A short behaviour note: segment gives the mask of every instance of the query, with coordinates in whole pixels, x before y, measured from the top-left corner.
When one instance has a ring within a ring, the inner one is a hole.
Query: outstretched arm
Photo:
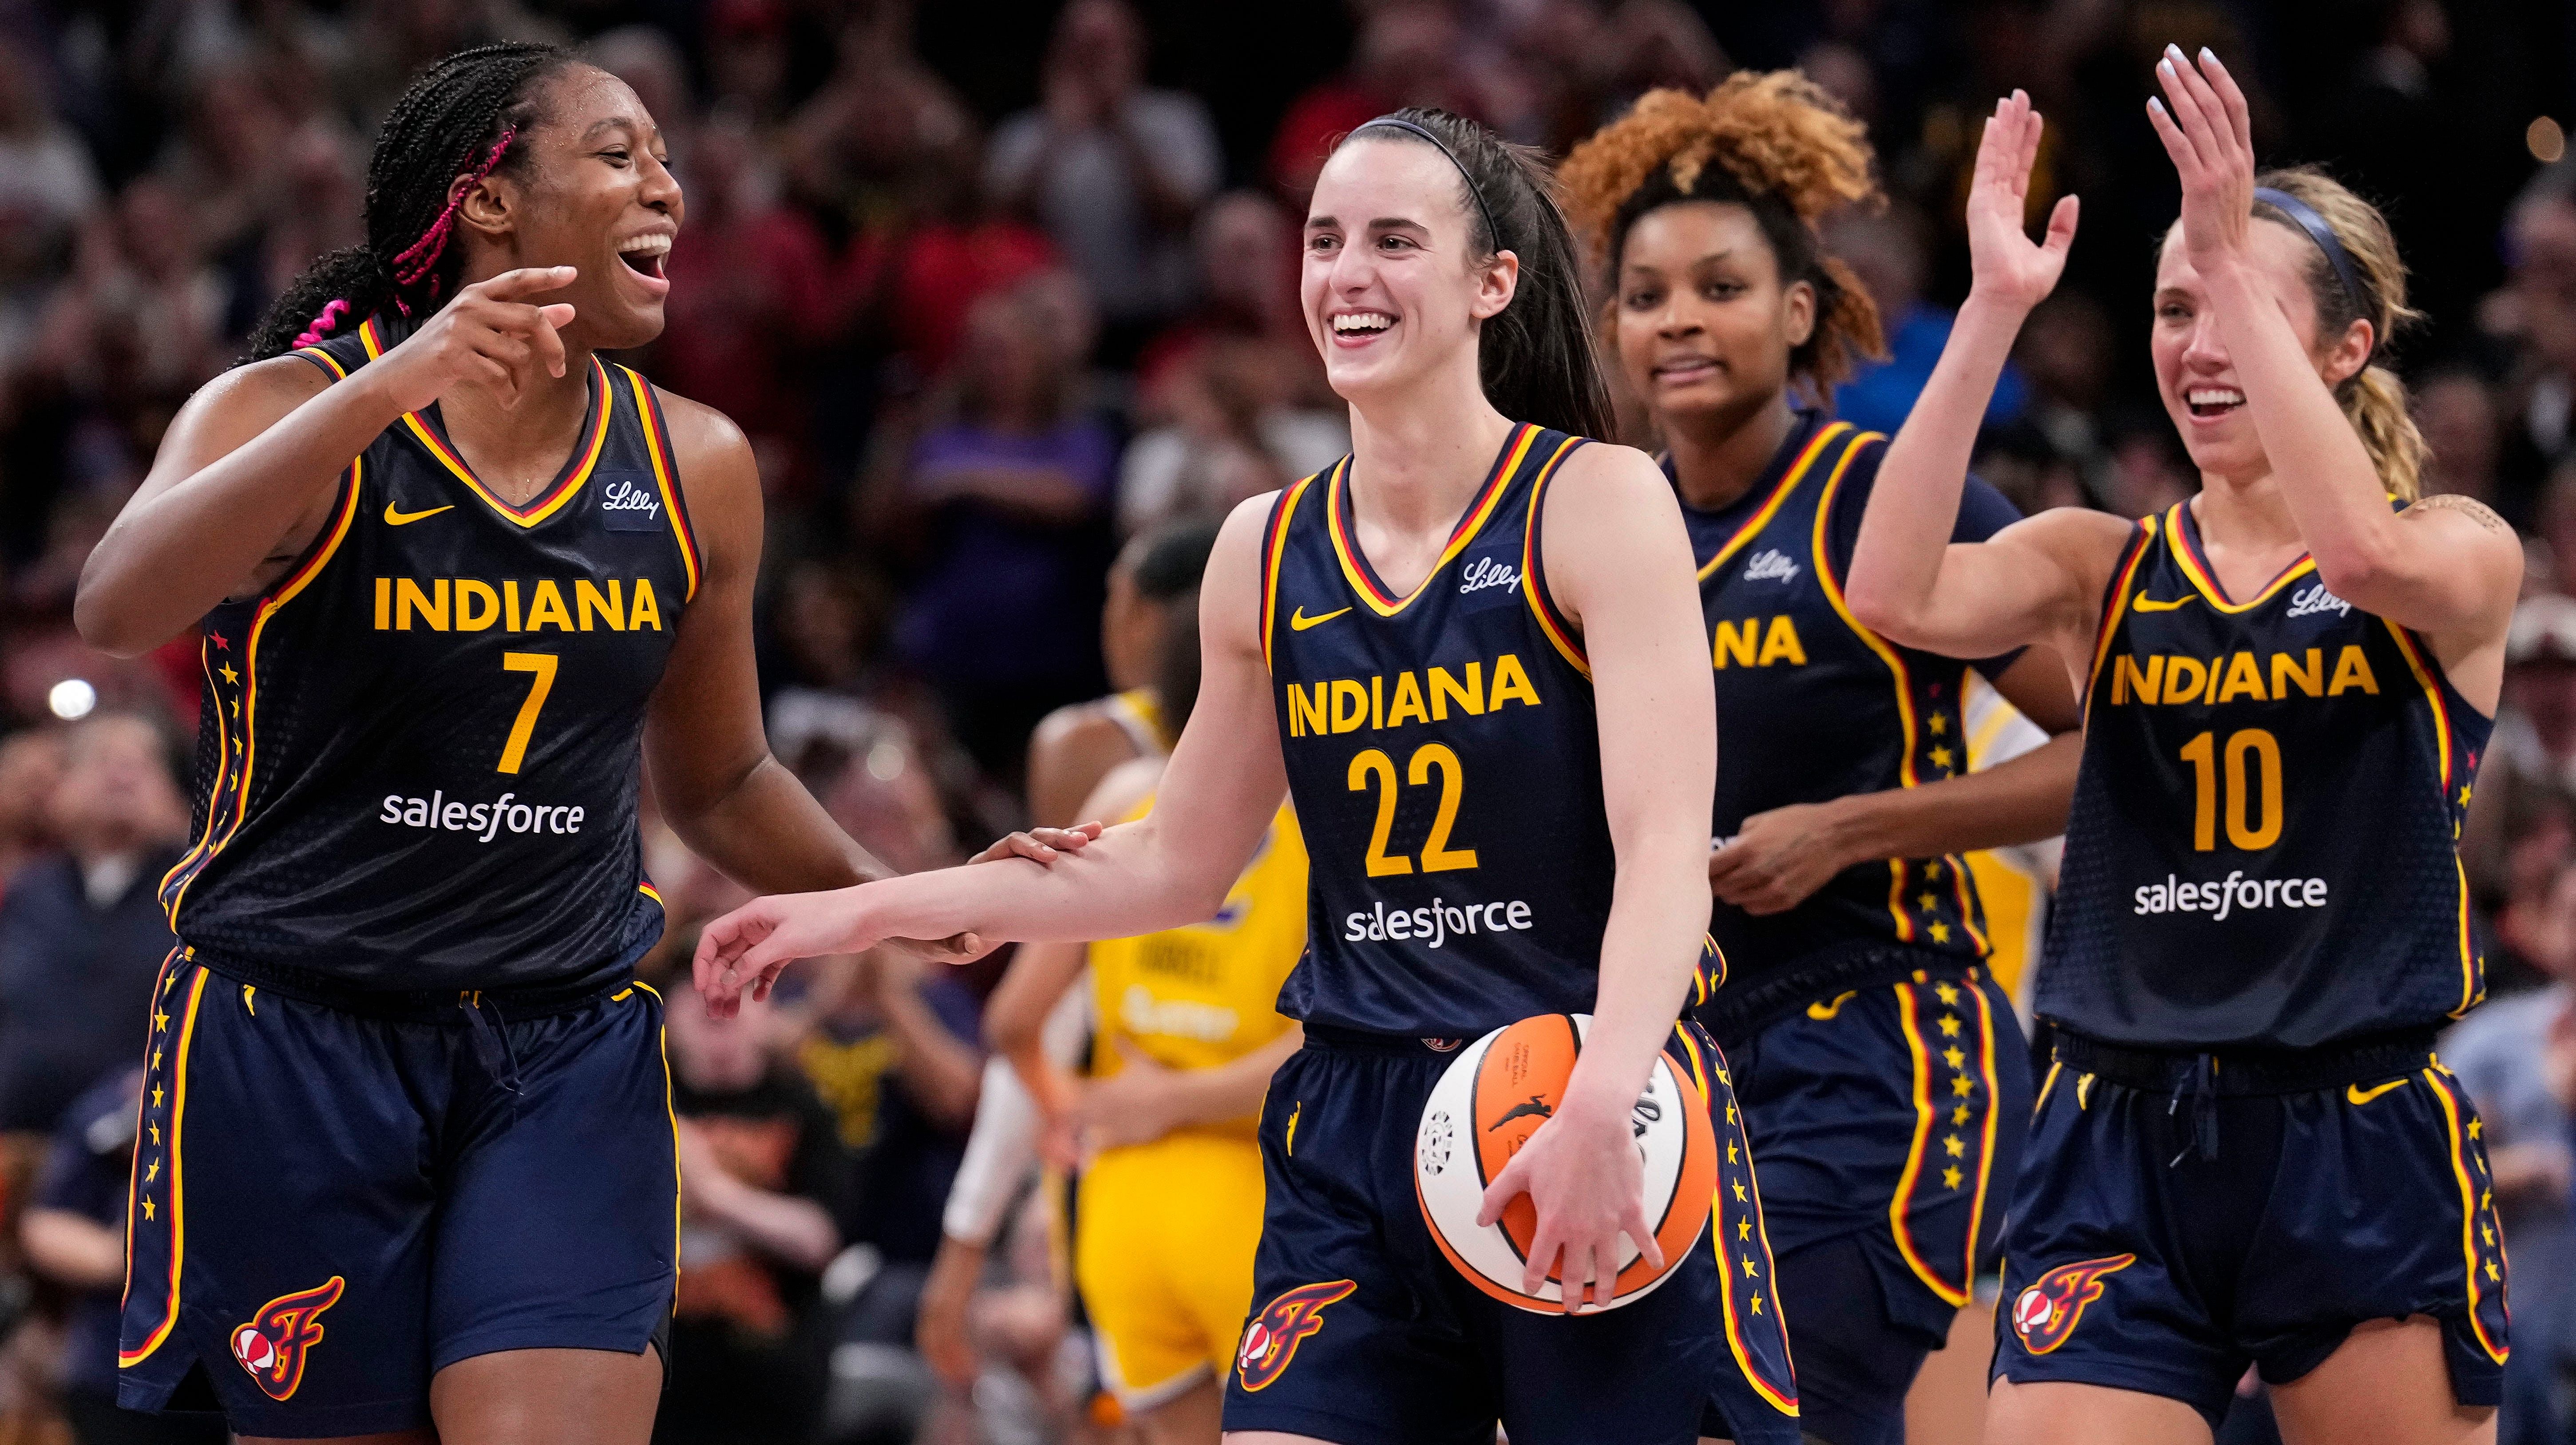
[[[2149,116],[2181,179],[2183,246],[2206,288],[2262,447],[2324,582],[2339,598],[2429,636],[2446,664],[2482,646],[2498,649],[2519,590],[2523,553],[2511,529],[2482,504],[2466,497],[2435,497],[2393,513],[2379,469],[2330,388],[2363,371],[2380,342],[2369,320],[2356,320],[2339,337],[2319,337],[2326,375],[2256,271],[2251,252],[2254,165],[2246,98],[2219,60],[2204,48],[2196,66],[2171,46],[2158,68],[2167,101],[2150,101]]]
[[[1258,635],[1261,536],[1272,498],[1265,496],[1239,505],[1220,535],[1201,594],[1203,686],[1190,723],[1166,769],[1152,815],[1107,831],[1087,847],[1045,865],[1019,859],[915,875],[837,891],[761,898],[708,926],[694,964],[709,1009],[729,1014],[746,988],[761,994],[793,958],[856,950],[886,937],[945,937],[970,931],[987,942],[1089,939],[1134,936],[1211,917],[1258,844],[1287,787],[1269,675]]]
[[[2056,284],[2077,226],[2077,198],[2066,196],[2053,209],[2045,242],[2033,244],[2022,230],[2029,176],[2044,124],[2018,90],[1986,122],[1968,204],[1973,286],[1926,388],[1885,454],[1852,558],[1845,594],[1853,613],[1865,626],[1905,645],[1956,657],[1989,656],[2084,627],[2100,583],[2090,562],[2106,573],[2128,531],[2124,523],[2102,514],[2063,510],[2024,520],[1981,543],[1949,543],[1981,420],[2022,322]]]
[[[1581,1308],[1589,1278],[1596,1302],[1607,1304],[1618,1272],[1617,1237],[1624,1231],[1655,1266],[1663,1262],[1642,1211],[1643,1173],[1630,1136],[1630,1113],[1676,1020],[1703,947],[1709,907],[1704,868],[1708,806],[1715,779],[1717,736],[1692,556],[1673,492],[1652,460],[1628,448],[1590,445],[1570,458],[1542,520],[1546,576],[1583,631],[1597,707],[1605,809],[1617,860],[1613,897],[1603,936],[1593,1023],[1557,1112],[1486,1191],[1480,1218],[1491,1223],[1515,1194],[1529,1192],[1539,1220],[1523,1283],[1534,1294],[1562,1248],[1566,1310]]]

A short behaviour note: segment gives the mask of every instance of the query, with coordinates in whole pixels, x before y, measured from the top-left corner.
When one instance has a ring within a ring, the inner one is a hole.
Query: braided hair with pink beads
[[[517,141],[538,121],[542,83],[577,59],[572,52],[552,45],[508,42],[457,52],[422,70],[387,113],[371,153],[365,199],[366,243],[327,253],[312,264],[271,304],[252,336],[249,360],[264,359],[329,338],[381,311],[423,320],[454,294],[463,257],[454,235],[461,198],[483,177],[524,167],[527,149]]]

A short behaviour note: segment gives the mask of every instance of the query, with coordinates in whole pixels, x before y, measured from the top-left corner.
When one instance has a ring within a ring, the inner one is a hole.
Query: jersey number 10
[[[2223,817],[2229,844],[2245,852],[2267,849],[2278,840],[2282,825],[2283,799],[2282,764],[2277,740],[2266,729],[2238,730],[2227,739],[2223,751],[2226,803]],[[2194,849],[2203,852],[2214,851],[2219,818],[2219,752],[2213,732],[2203,731],[2181,748],[2180,757],[2193,765],[2195,780]],[[2248,757],[2253,759],[2254,784],[2249,788]]]

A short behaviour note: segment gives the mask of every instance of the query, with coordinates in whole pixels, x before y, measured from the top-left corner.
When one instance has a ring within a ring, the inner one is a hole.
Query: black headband
[[[1456,168],[1487,227],[1492,243],[1498,250],[1503,247],[1504,241],[1493,215],[1474,177],[1449,144],[1433,131],[1413,121],[1391,114],[1376,118],[1357,128],[1354,133],[1378,127],[1396,128],[1423,139],[1439,151]]]
[[[2300,228],[2324,254],[2338,278],[2356,315],[2373,323],[2375,333],[2378,324],[2366,301],[2366,292],[2353,259],[2330,226],[2316,210],[2294,196],[2272,187],[2257,187],[2252,194],[2255,202],[2272,206]]]

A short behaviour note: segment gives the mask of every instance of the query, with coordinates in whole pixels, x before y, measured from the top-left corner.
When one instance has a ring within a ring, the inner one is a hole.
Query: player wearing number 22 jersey
[[[128,1406],[199,1403],[198,1367],[244,1433],[352,1435],[419,1424],[427,1374],[467,1356],[532,1346],[641,1351],[667,1321],[676,1261],[674,1157],[656,998],[628,975],[663,929],[659,900],[641,873],[636,818],[640,728],[701,569],[657,396],[634,372],[591,360],[589,409],[563,472],[524,506],[506,503],[473,474],[430,411],[405,416],[351,462],[320,536],[276,584],[207,615],[194,845],[161,886],[181,946],[163,970],[154,1010],[121,1359]],[[399,321],[382,316],[297,354],[339,382],[403,339]],[[614,1199],[563,1192],[561,1160],[622,1181]]]
[[[1263,628],[1290,787],[1310,855],[1309,951],[1283,986],[1280,1011],[1305,1023],[1306,1045],[1274,1074],[1260,1125],[1267,1190],[1251,1322],[1230,1385],[1226,1425],[1343,1440],[1490,1441],[1498,1414],[1516,1439],[1675,1441],[1710,1434],[1747,1442],[1797,1439],[1794,1386],[1750,1162],[1722,1055],[1693,1024],[1675,1029],[1676,1062],[1704,1083],[1727,1159],[1709,1231],[1657,1293],[1605,1315],[1569,1320],[1522,1313],[1476,1291],[1439,1255],[1414,1200],[1412,1147],[1422,1105],[1453,1052],[1468,1040],[1532,1014],[1591,1011],[1616,865],[1603,800],[1597,715],[1584,650],[1550,596],[1538,543],[1545,506],[1570,504],[1550,483],[1581,439],[1526,423],[1514,428],[1430,576],[1408,597],[1386,588],[1353,541],[1350,460],[1284,491],[1266,528]],[[1694,991],[1703,1000],[1723,974],[1713,947]]]
[[[2072,1380],[2184,1399],[2216,1422],[2248,1356],[2276,1383],[2315,1369],[2359,1321],[2424,1315],[2442,1321],[2454,1394],[2464,1406],[2497,1404],[2506,1349],[2504,1259],[2475,1120],[2459,1084],[2432,1054],[2433,1032],[2482,998],[2482,964],[2455,840],[2491,724],[2456,692],[2421,638],[2334,595],[2304,558],[2244,601],[2229,597],[2204,556],[2190,503],[2140,522],[2109,588],[2089,685],[2085,749],[2036,1008],[2058,1033],[2013,1211],[1997,1372],[2015,1380]]]

